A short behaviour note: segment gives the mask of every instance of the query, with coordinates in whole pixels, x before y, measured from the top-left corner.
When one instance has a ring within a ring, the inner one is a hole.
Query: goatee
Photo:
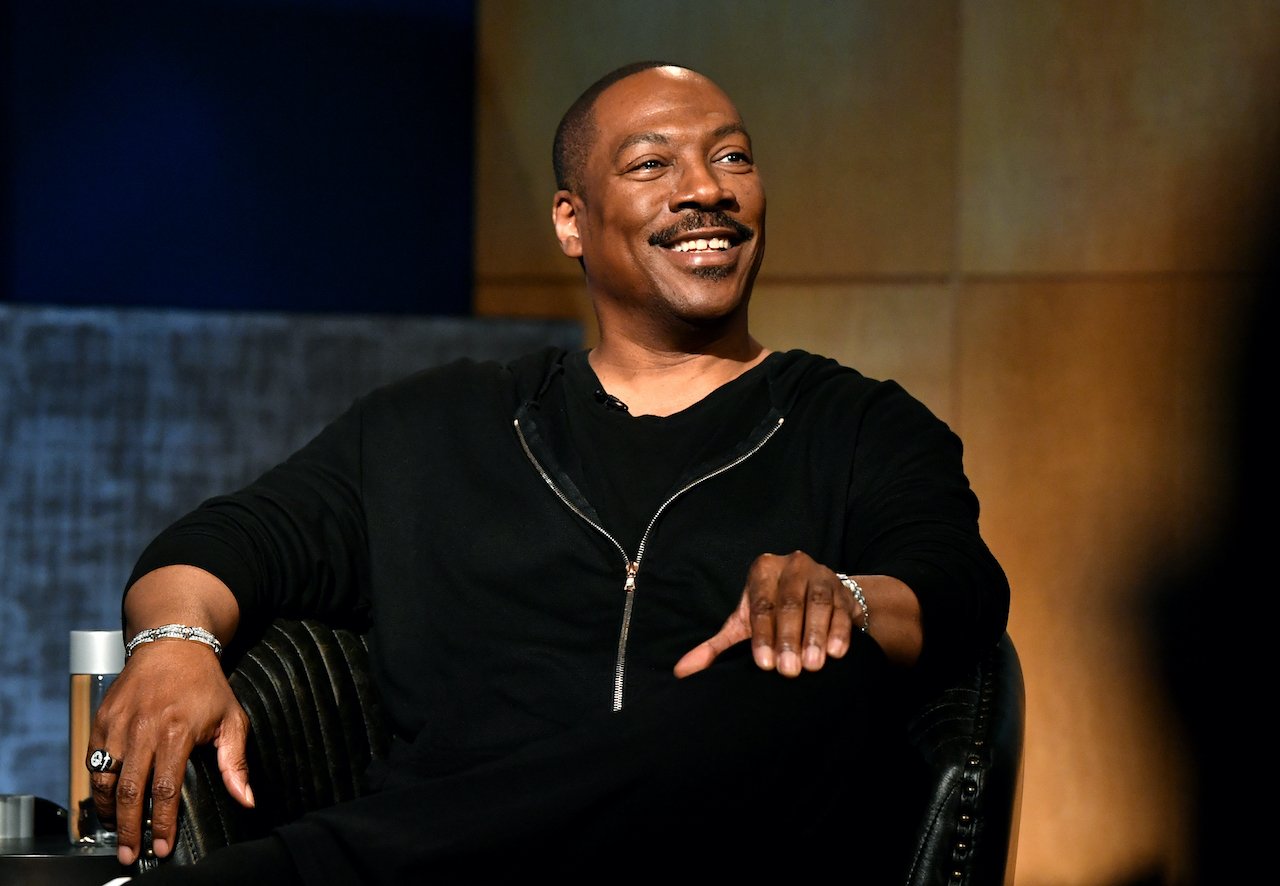
[[[694,275],[707,280],[716,281],[725,279],[734,271],[733,267],[729,266],[718,265],[716,266],[701,266],[691,269]]]

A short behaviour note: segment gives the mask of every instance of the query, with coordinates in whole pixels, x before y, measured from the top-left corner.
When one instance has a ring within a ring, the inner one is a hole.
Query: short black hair
[[[563,115],[555,132],[552,160],[557,189],[576,191],[581,189],[581,178],[595,135],[593,109],[598,96],[611,85],[635,73],[657,67],[686,67],[674,63],[656,60],[629,63],[613,70],[598,79],[581,94]]]

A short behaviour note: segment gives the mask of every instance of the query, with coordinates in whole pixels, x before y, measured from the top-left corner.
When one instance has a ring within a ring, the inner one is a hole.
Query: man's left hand
[[[758,667],[790,677],[822,668],[828,656],[839,658],[848,651],[858,605],[833,571],[798,550],[788,555],[764,554],[753,560],[740,602],[717,633],[689,651],[674,665],[675,676],[685,677],[709,667],[719,654],[737,643],[750,638],[753,657]]]

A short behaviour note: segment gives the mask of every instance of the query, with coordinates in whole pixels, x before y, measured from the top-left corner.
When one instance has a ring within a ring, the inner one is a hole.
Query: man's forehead
[[[593,110],[595,127],[599,133],[609,132],[614,149],[640,141],[662,141],[665,137],[663,122],[668,118],[679,116],[682,120],[699,119],[712,128],[717,137],[734,133],[747,134],[737,109],[729,98],[714,82],[694,72],[678,68],[653,68],[633,74],[613,84],[599,96]]]

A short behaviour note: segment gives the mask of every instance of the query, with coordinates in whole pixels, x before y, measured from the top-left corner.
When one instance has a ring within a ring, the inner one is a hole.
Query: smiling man
[[[553,223],[563,253],[580,263],[600,328],[597,347],[570,352],[549,348],[504,365],[458,360],[369,393],[291,458],[243,489],[206,502],[165,530],[140,556],[123,599],[130,658],[99,710],[87,752],[99,816],[118,825],[121,861],[138,857],[146,785],[153,785],[155,854],[171,853],[183,768],[192,745],[213,741],[230,796],[252,806],[244,714],[228,687],[217,655],[275,614],[368,618],[374,671],[395,738],[388,758],[373,762],[363,797],[309,814],[263,839],[222,849],[191,869],[167,866],[141,876],[159,883],[482,883],[537,873],[571,881],[784,875],[833,856],[854,882],[884,883],[900,872],[902,843],[901,706],[917,684],[972,663],[1004,633],[1009,585],[978,531],[978,503],[963,471],[961,441],[905,390],[804,350],[769,350],[750,334],[747,309],[765,246],[765,193],[746,125],[728,96],[707,77],[681,66],[646,61],[606,74],[569,108],[555,135]]]
[[[563,252],[581,260],[602,336],[590,362],[603,381],[634,399],[648,395],[642,376],[658,372],[666,388],[685,380],[668,377],[673,361],[653,358],[676,355],[685,376],[700,379],[679,401],[654,404],[653,414],[664,415],[682,408],[762,359],[766,351],[747,334],[747,309],[752,286],[764,254],[765,194],[746,128],[728,97],[704,77],[682,68],[659,66],[642,69],[607,86],[596,98],[588,122],[583,122],[581,102],[567,116],[556,138],[557,191],[552,216]],[[576,144],[590,134],[589,149]]]

